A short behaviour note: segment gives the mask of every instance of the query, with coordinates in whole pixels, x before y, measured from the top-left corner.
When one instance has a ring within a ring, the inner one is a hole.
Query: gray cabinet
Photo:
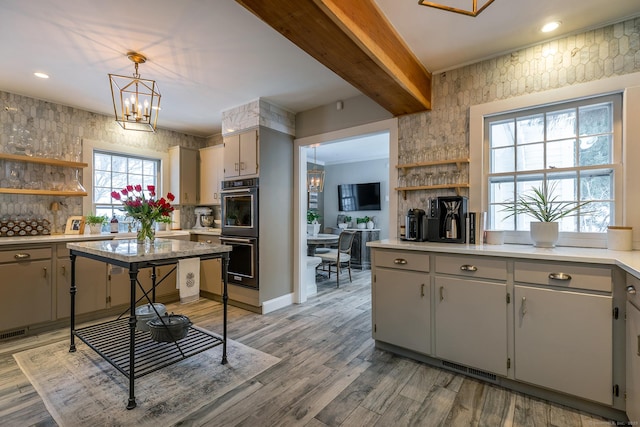
[[[478,257],[447,255],[435,255],[435,298],[434,302],[435,318],[435,355],[439,358],[504,376],[508,374],[507,330],[508,326],[507,299],[507,264],[505,260],[486,257]]]
[[[435,277],[435,356],[439,358],[504,376],[508,373],[507,333],[507,297],[506,284],[450,277]]]
[[[201,261],[200,266],[200,290],[202,291],[211,293],[218,296],[222,296],[223,291],[222,268],[221,259],[211,259],[207,260]],[[213,244],[220,244],[220,238],[217,236],[199,234],[195,236],[195,241]]]
[[[52,267],[51,248],[43,248],[6,250],[0,251],[0,275],[3,279],[0,285],[2,298],[0,298],[0,330],[8,330],[53,320],[52,305]]]
[[[379,250],[375,252],[376,264],[373,274],[372,290],[374,319],[373,332],[374,339],[425,354],[431,354],[431,299],[429,267],[429,254],[406,254],[399,252]]]
[[[221,183],[224,178],[223,151],[223,145],[210,146],[199,150],[200,156],[200,204],[205,205],[221,204],[220,190],[221,192]]]
[[[626,400],[627,415],[630,420],[640,420],[640,308],[635,306],[630,302],[626,302],[627,312],[627,325],[626,342],[627,346],[626,357]]]
[[[107,307],[107,265],[103,262],[83,257],[76,257],[76,295],[75,299],[76,309],[76,314],[90,313]],[[70,316],[71,263],[69,257],[69,251],[64,244],[58,244],[56,250],[57,255],[56,264],[56,319],[66,318]]]
[[[613,295],[601,294],[601,290],[612,290],[611,271],[607,268],[584,267],[567,263],[515,262],[514,275],[516,282],[514,287],[515,317],[514,321],[515,379],[609,405],[613,405]]]

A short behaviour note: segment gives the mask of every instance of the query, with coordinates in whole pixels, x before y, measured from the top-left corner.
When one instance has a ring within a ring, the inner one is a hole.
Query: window
[[[560,230],[564,232],[605,232],[609,224],[614,223],[616,211],[615,189],[621,181],[621,95],[610,95],[485,117],[485,137],[488,153],[488,227],[496,229],[523,231],[529,229],[529,223],[533,219],[525,215],[518,215],[507,218],[509,213],[504,211],[504,204],[511,202],[533,187],[539,187],[546,182],[555,192],[556,202],[575,203],[590,201],[577,215],[563,218],[560,222]]]
[[[110,196],[112,191],[121,191],[125,186],[140,184],[145,190],[148,185],[153,185],[159,188],[158,183],[160,175],[161,162],[157,159],[93,150],[93,202],[96,215],[106,215],[109,219],[115,214],[121,224],[125,222],[125,216],[121,208],[121,203]]]

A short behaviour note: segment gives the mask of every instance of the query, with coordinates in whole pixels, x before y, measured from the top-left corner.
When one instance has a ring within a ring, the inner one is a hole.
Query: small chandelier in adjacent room
[[[316,147],[314,147],[314,165],[312,170],[307,170],[307,188],[308,192],[313,193],[323,192],[324,181],[324,177],[325,173],[323,170],[316,170]]]
[[[128,52],[127,57],[134,63],[135,71],[132,77],[113,74],[109,74],[115,117],[116,121],[125,129],[132,130],[154,132],[156,128],[161,96],[158,90],[157,84],[154,80],[142,79],[138,73],[138,65],[146,62],[146,57],[141,54],[134,52]]]
[[[418,4],[425,6],[436,8],[443,10],[475,17],[479,14],[491,4],[495,0],[463,0],[471,3],[471,10],[464,9],[450,5],[456,3],[452,0],[444,0],[446,4],[439,3],[431,1],[423,0],[419,0]],[[461,0],[457,0],[458,4]],[[480,7],[477,5],[480,4]]]

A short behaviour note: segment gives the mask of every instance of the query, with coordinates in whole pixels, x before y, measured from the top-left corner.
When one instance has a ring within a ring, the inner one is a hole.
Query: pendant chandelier
[[[324,180],[324,176],[325,172],[322,170],[316,170],[316,147],[314,147],[314,165],[312,170],[307,170],[307,188],[308,192],[313,193],[323,192]]]
[[[491,4],[495,0],[463,0],[471,3],[471,10],[464,9],[445,4],[424,0],[419,0],[418,4],[425,6],[436,8],[443,10],[475,17]],[[453,0],[447,0],[448,4],[457,3]],[[480,3],[481,7],[478,7],[478,3]],[[461,0],[457,0],[458,4]]]
[[[115,116],[115,120],[121,125],[123,129],[152,132],[156,130],[158,112],[160,108],[160,100],[161,96],[155,81],[141,78],[138,72],[138,65],[147,61],[144,55],[134,52],[128,52],[127,57],[134,63],[135,71],[132,77],[113,74],[109,74],[110,83]]]

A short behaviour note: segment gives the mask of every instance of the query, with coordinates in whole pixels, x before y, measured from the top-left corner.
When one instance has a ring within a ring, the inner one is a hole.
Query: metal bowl
[[[188,317],[183,315],[168,314],[154,319],[147,322],[153,340],[160,342],[175,342],[187,336],[189,327],[193,324]]]
[[[207,227],[212,227],[214,223],[214,219],[213,215],[207,215],[201,214],[200,217],[200,222],[202,226]]]

